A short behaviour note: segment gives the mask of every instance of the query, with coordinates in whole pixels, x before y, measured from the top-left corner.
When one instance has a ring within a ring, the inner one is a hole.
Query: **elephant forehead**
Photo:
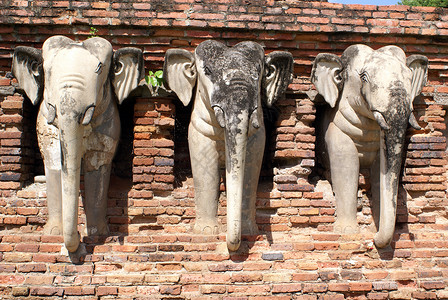
[[[197,58],[204,62],[205,65],[214,66],[217,68],[231,68],[232,66],[239,67],[250,67],[254,65],[259,65],[263,62],[264,54],[262,47],[258,44],[253,42],[243,42],[238,44],[231,48],[228,47],[221,43],[214,41],[207,41],[202,43],[197,47],[196,52]]]
[[[42,54],[44,61],[44,65],[51,66],[55,63],[65,65],[72,63],[74,63],[78,66],[88,69],[91,68],[96,69],[99,62],[105,67],[109,68],[113,52],[110,43],[106,41],[108,43],[97,43],[102,41],[100,40],[95,42],[87,42],[90,40],[80,43],[73,42],[64,44],[57,48],[49,46],[43,47]]]
[[[373,52],[373,49],[368,46],[360,44],[356,44],[358,45],[353,45],[347,48],[343,53],[341,57],[344,66],[350,66],[350,65],[356,68],[360,65],[364,64],[364,60]]]
[[[223,52],[224,52],[228,49],[225,45],[219,42],[211,40],[210,40],[202,42],[196,49],[195,52],[197,56],[198,57],[203,60],[211,60],[221,57]]]
[[[400,48],[396,46],[392,45],[388,46],[386,46],[381,48],[376,51],[377,54],[383,54],[392,56],[399,60],[404,64],[406,63],[406,56],[403,50]]]
[[[97,37],[92,38],[88,39],[82,43],[85,48],[93,55],[99,60],[103,63],[109,63],[113,53],[113,49],[111,44],[110,43],[110,42],[103,38]]]
[[[243,42],[239,43],[233,47],[234,50],[244,54],[249,59],[255,62],[262,61],[264,58],[264,51],[261,45],[257,43],[249,41],[245,41],[247,42]]]
[[[56,53],[56,55],[50,60],[44,61],[44,69],[47,71],[51,69],[53,73],[77,73],[86,74],[95,72],[100,62],[97,58],[84,48],[80,47],[72,47],[70,48],[64,49]]]
[[[401,57],[397,57],[389,54],[390,53],[374,52],[369,58],[366,62],[364,70],[368,71],[371,76],[375,76],[379,78],[379,82],[384,82],[389,79],[406,81],[411,79],[412,73],[409,69],[401,59]]]

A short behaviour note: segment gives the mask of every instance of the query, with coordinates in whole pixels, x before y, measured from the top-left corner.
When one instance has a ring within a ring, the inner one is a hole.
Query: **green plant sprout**
[[[97,32],[98,34],[98,29],[94,27],[90,27],[89,36],[88,38],[98,37]]]
[[[163,78],[163,71],[161,70],[159,70],[155,72],[151,71],[149,71],[147,76],[145,76],[145,79],[147,83],[154,87],[158,87],[162,86],[164,81]]]

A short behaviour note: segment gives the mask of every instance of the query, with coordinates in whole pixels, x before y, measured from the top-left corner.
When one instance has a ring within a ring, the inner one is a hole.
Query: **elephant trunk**
[[[240,113],[237,118],[227,120],[226,131],[226,178],[227,200],[227,246],[230,251],[235,251],[239,248],[241,241],[242,204],[243,199],[246,153],[248,128],[249,122],[249,117],[247,113]]]
[[[78,211],[81,161],[82,153],[82,135],[79,122],[68,122],[66,121],[60,130],[61,148],[62,153],[61,157],[62,163],[62,209],[64,242],[66,247],[69,252],[75,252],[79,245],[79,234],[77,229],[78,221]]]
[[[402,157],[402,152],[404,141],[404,137],[406,130],[406,126],[400,129],[395,128],[391,130],[381,130],[380,147],[380,208],[379,229],[374,238],[375,245],[379,248],[383,248],[389,245],[393,237],[395,227],[397,206],[397,201],[398,187]]]

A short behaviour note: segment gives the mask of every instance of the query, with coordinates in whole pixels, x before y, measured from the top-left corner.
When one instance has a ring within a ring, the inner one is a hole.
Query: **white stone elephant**
[[[178,96],[184,105],[189,105],[194,91],[194,101],[188,135],[190,153],[195,192],[196,212],[195,233],[215,234],[218,230],[217,212],[220,178],[220,164],[225,163],[226,174],[227,218],[227,245],[229,250],[234,251],[239,248],[242,234],[254,234],[258,232],[255,221],[255,201],[265,142],[265,130],[263,120],[262,102],[269,106],[283,94],[291,80],[293,61],[292,55],[287,52],[273,52],[266,56],[261,45],[253,42],[242,42],[230,48],[217,41],[205,41],[198,46],[193,54],[183,49],[169,49],[165,55],[164,75],[169,86]]]
[[[81,166],[84,172],[86,226],[88,234],[104,235],[108,233],[106,216],[107,206],[107,198],[112,160],[116,150],[120,134],[120,121],[117,104],[122,102],[138,84],[143,75],[143,59],[141,50],[134,48],[123,48],[114,52],[111,45],[107,40],[97,37],[81,42],[76,42],[64,36],[53,36],[45,41],[41,50],[29,47],[17,47],[14,52],[12,71],[19,84],[34,105],[40,104],[37,120],[37,132],[39,145],[44,161],[47,189],[48,220],[44,228],[44,233],[55,235],[63,234],[65,246],[70,253],[76,252],[80,242],[78,230],[78,206]]]
[[[331,107],[324,116],[323,132],[330,168],[332,185],[336,200],[336,209],[337,219],[334,228],[344,233],[356,232],[357,228],[357,200],[359,169],[370,167],[372,192],[379,193],[379,227],[374,239],[375,245],[380,248],[389,245],[395,229],[398,187],[405,139],[408,123],[416,128],[420,128],[413,114],[413,101],[420,93],[426,82],[428,63],[427,57],[420,55],[412,55],[407,58],[403,50],[395,46],[386,46],[376,50],[364,45],[354,45],[347,48],[340,57],[332,54],[319,54],[314,61],[311,78],[317,90]]]

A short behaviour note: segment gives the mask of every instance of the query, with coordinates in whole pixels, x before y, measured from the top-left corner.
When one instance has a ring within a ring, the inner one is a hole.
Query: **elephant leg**
[[[357,231],[357,199],[359,172],[359,161],[358,152],[354,143],[350,137],[344,133],[331,122],[325,135],[325,139],[329,156],[333,191],[335,195],[337,220],[334,226],[335,230],[344,233],[353,233]]]
[[[244,191],[242,207],[242,234],[249,235],[258,235],[258,228],[255,220],[256,212],[256,205],[257,191],[261,167],[263,158],[266,135],[263,126],[256,133],[249,138],[247,146],[247,152],[245,170]]]
[[[87,235],[107,235],[109,232],[106,218],[107,210],[108,193],[110,178],[111,164],[102,165],[98,170],[89,171],[84,173],[85,199],[84,203],[85,207],[86,219]]]
[[[196,210],[196,221],[193,229],[194,233],[213,234],[218,233],[217,211],[219,196],[220,173],[219,172],[219,152],[217,142],[203,135],[190,125],[188,138],[189,144],[191,164],[194,183]]]

